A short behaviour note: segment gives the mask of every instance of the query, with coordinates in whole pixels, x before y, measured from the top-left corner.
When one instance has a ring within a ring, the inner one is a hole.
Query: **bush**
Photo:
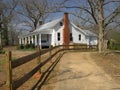
[[[117,43],[115,44],[114,45],[114,49],[116,50],[120,50],[120,42],[119,44]]]
[[[31,48],[35,48],[35,44],[31,44]]]
[[[22,44],[17,48],[20,49],[24,49],[24,45]]]
[[[0,50],[3,50],[2,46],[0,44]]]
[[[0,50],[0,54],[4,54],[6,52],[4,50]]]
[[[25,47],[25,49],[27,49],[31,48],[31,45],[30,44],[26,44]]]
[[[4,54],[5,52],[3,49],[1,45],[0,46],[0,54]]]
[[[34,49],[35,47],[35,45],[33,44],[28,44],[24,45],[22,44],[17,48],[20,49]]]
[[[109,49],[116,50],[120,50],[120,43],[116,42],[112,40],[111,40],[109,45]]]

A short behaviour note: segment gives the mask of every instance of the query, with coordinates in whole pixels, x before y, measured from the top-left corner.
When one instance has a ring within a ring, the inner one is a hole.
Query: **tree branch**
[[[114,2],[120,2],[120,0],[112,0],[107,2],[106,2],[102,5],[106,5]]]

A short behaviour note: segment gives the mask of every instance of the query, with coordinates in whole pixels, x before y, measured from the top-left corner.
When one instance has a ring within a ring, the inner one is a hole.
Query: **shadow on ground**
[[[36,84],[35,82],[35,84],[32,88],[31,90],[36,90],[34,89],[40,90],[41,88],[44,84],[53,70],[57,64],[60,60],[64,53],[60,55],[53,63],[46,71],[42,73],[41,77],[38,81]]]

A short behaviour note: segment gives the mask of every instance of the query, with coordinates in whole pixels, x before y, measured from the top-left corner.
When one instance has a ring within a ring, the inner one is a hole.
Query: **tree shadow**
[[[39,90],[40,90],[46,81],[53,70],[57,64],[60,60],[61,58],[64,54],[65,53],[61,54],[60,55],[53,63],[45,72],[43,72],[40,78],[31,89],[32,90],[36,90],[34,89]]]

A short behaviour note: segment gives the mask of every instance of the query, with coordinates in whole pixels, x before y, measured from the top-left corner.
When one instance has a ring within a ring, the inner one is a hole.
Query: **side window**
[[[81,41],[81,34],[79,34],[79,41]]]
[[[60,26],[63,26],[63,24],[64,23],[60,22]]]
[[[60,40],[60,33],[57,33],[57,38],[59,42]]]
[[[73,41],[72,33],[70,33],[70,41]]]

